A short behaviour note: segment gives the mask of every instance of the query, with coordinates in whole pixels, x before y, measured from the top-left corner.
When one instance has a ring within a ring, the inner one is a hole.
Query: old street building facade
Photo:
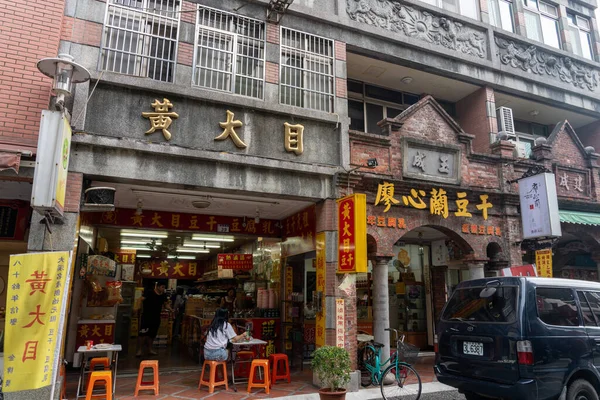
[[[517,183],[512,182],[534,167],[545,167],[556,175],[563,236],[553,247],[553,276],[597,280],[600,255],[600,177],[596,149],[600,149],[600,48],[594,1],[462,0],[456,2],[375,0],[295,0],[286,12],[269,9],[269,1],[66,0],[58,53],[68,53],[89,70],[93,79],[78,86],[70,104],[73,131],[65,224],[53,228],[52,239],[33,215],[28,250],[71,249],[77,231],[93,251],[119,253],[118,230],[133,230],[236,234],[249,237],[279,238],[286,242],[281,264],[308,269],[300,274],[307,283],[316,251],[325,251],[324,294],[324,343],[336,343],[334,298],[345,298],[345,346],[355,358],[357,331],[371,333],[389,349],[388,325],[407,332],[409,340],[423,349],[433,347],[435,321],[451,289],[463,279],[496,275],[501,268],[535,262],[531,248],[522,239]],[[343,276],[335,274],[338,265],[335,199],[351,193],[366,193],[369,274],[356,277],[356,287],[342,292]],[[91,212],[83,192],[92,187],[115,188],[115,212]],[[73,359],[77,320],[70,321],[66,355]],[[308,212],[315,223],[302,232],[299,220]],[[307,301],[317,289],[305,284],[299,288]],[[314,237],[325,237],[322,249],[316,250]],[[72,316],[82,312],[73,302]]]

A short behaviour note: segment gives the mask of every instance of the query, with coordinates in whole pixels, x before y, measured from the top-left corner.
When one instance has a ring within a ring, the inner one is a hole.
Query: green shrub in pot
[[[323,346],[313,351],[312,370],[317,376],[323,388],[328,388],[331,392],[343,390],[345,391],[344,386],[350,381],[351,365],[350,357],[348,351],[343,348],[332,346]]]

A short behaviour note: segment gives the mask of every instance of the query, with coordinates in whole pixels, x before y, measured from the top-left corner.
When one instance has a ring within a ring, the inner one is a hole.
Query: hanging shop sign
[[[552,249],[544,249],[540,250],[536,250],[535,254],[536,260],[537,271],[537,275],[541,277],[553,277],[552,262]]]
[[[89,255],[87,259],[87,275],[94,275],[112,277],[116,277],[116,269],[117,265],[115,261],[107,257],[99,255]]]
[[[475,235],[502,236],[501,228],[496,226],[490,225],[464,224],[463,224],[461,229],[462,233]]]
[[[344,299],[336,299],[336,346],[341,348],[345,348],[345,316],[344,303]]]
[[[260,219],[259,223],[255,222],[254,218],[245,219],[241,217],[217,216],[209,215],[151,211],[145,210],[140,215],[136,215],[136,209],[127,209],[119,208],[114,211],[99,213],[87,213],[85,219],[87,225],[111,225],[126,228],[161,229],[168,229],[199,232],[207,232],[218,233],[218,225],[225,225],[229,227],[228,232],[261,236],[266,237],[281,237],[281,231],[278,220]]]
[[[338,273],[367,273],[366,234],[366,195],[356,193],[337,200],[338,238]]]
[[[502,269],[500,272],[500,276],[538,276],[535,264],[528,264],[530,265],[516,266]]]
[[[315,250],[316,220],[316,206],[312,205],[294,214],[282,221],[283,227],[283,236],[284,240],[282,244],[282,255],[285,257],[307,253]]]
[[[316,293],[325,294],[326,259],[326,239],[325,232],[319,232],[316,236]],[[317,311],[316,315],[315,330],[315,343],[317,347],[325,345],[325,303],[323,295],[316,295],[316,299],[320,300],[321,304],[313,304]]]
[[[10,257],[10,263],[7,296],[4,354],[4,378],[3,393],[37,389],[54,384],[60,358],[62,336],[64,329],[69,278],[70,252],[46,252],[15,255]]]
[[[148,261],[140,262],[138,258],[138,263],[140,271],[151,271],[143,276],[146,278],[169,279],[185,279],[189,280],[194,279],[194,280],[198,279],[202,276],[203,272],[202,268],[198,268],[198,262],[190,262],[185,260],[175,261],[176,260]]]
[[[62,215],[64,210],[71,140],[72,131],[68,120],[64,113],[58,111],[42,110],[42,114],[38,142],[38,147],[31,199],[31,207],[42,213],[49,212]]]
[[[114,259],[117,264],[135,264],[136,258],[136,254],[135,250],[131,251],[132,250],[128,251],[119,251],[115,253],[114,254]]]
[[[23,201],[4,201],[0,200],[0,240],[16,240],[20,241],[24,240],[25,231],[27,229],[30,212],[29,204]]]
[[[545,237],[559,237],[562,235],[561,231],[555,177],[553,173],[541,173],[518,180],[519,186],[520,205],[524,239],[531,239]]]
[[[218,259],[218,267],[223,269],[242,270],[252,270],[253,266],[253,254],[218,254],[217,261]]]
[[[425,190],[412,188],[409,195],[402,196],[402,205],[417,209],[426,210],[428,209],[431,215],[439,215],[445,219],[452,214],[457,217],[471,218],[473,209],[469,207],[469,201],[467,198],[467,192],[457,192],[455,201],[456,210],[451,213],[449,209],[449,201],[447,191],[441,188],[434,188],[427,192]],[[383,213],[388,212],[391,207],[400,205],[401,203],[395,196],[395,187],[393,183],[383,182],[378,185],[378,189],[374,205],[376,206],[380,205],[384,206]],[[488,212],[493,207],[492,203],[488,202],[489,194],[481,194],[479,197],[479,202],[474,208],[482,213],[484,220],[488,220]],[[398,225],[400,221],[397,221],[396,227],[401,228],[404,223]],[[429,199],[427,203],[426,200],[429,193]]]

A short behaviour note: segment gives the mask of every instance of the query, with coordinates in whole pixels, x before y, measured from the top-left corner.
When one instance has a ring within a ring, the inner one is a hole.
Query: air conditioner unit
[[[500,107],[496,109],[498,128],[498,132],[504,132],[510,136],[515,134],[513,115],[512,109],[507,107]]]
[[[490,144],[492,144],[496,142],[497,140],[497,134],[495,133],[490,133]]]
[[[518,159],[519,158],[529,158],[530,154],[531,146],[524,142],[517,142],[516,144],[515,151]]]

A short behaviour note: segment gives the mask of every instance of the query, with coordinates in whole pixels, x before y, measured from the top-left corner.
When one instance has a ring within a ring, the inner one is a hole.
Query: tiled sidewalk
[[[280,381],[272,387],[269,396],[262,390],[253,390],[253,394],[248,394],[246,390],[246,384],[237,384],[237,392],[233,391],[231,387],[226,391],[224,387],[215,389],[215,393],[209,395],[207,387],[198,390],[199,371],[164,373],[160,375],[160,396],[153,396],[151,391],[141,392],[137,399],[184,400],[197,399],[230,399],[234,400],[268,398],[274,398],[306,394],[317,393],[319,389],[312,384],[312,372],[308,367],[303,371],[292,371],[292,383]],[[121,400],[136,399],[133,395],[135,390],[136,376],[118,376],[115,398]],[[433,357],[423,357],[414,365],[421,377],[423,384],[435,381],[435,376],[433,372]],[[75,396],[78,374],[68,374],[67,398],[73,400]]]

